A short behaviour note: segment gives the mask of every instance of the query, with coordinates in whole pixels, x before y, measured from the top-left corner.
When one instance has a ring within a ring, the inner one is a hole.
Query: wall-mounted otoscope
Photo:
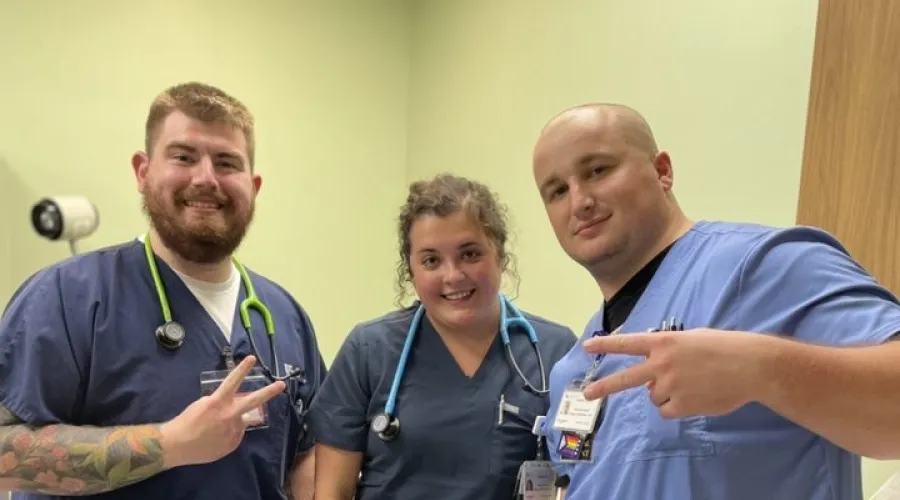
[[[31,219],[33,227],[40,236],[53,241],[68,241],[72,256],[77,254],[76,242],[91,235],[97,228],[99,224],[99,213],[95,205],[84,196],[55,196],[42,198],[31,208]]]

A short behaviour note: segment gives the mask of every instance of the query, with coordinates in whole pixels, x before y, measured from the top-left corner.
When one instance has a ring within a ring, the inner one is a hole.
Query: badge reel
[[[555,485],[556,477],[556,472],[550,461],[544,459],[544,446],[545,434],[543,430],[545,417],[541,416],[536,419],[532,432],[537,438],[537,454],[535,460],[524,462],[520,467],[516,482],[515,495],[515,500],[554,500],[556,491]]]
[[[235,396],[237,399],[244,397],[266,385],[266,379],[261,369],[255,366],[245,377],[240,386]],[[231,370],[225,370],[207,371],[201,373],[201,395],[208,396],[215,392],[229,374]],[[247,425],[247,431],[260,429],[264,429],[268,427],[268,415],[264,404],[247,412],[242,416]]]

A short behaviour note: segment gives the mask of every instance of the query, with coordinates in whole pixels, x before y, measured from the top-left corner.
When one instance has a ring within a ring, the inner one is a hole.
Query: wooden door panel
[[[797,217],[798,224],[819,226],[833,233],[844,243],[855,258],[895,293],[900,294],[900,191],[900,40],[900,0],[820,0],[811,81],[807,124]]]

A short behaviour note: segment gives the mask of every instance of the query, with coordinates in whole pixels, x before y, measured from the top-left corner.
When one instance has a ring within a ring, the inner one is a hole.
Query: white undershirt
[[[226,340],[230,345],[237,299],[240,289],[240,275],[232,262],[230,276],[226,281],[219,283],[208,282],[196,279],[179,272],[173,268],[172,269],[181,279],[220,328]],[[144,242],[144,233],[136,237],[140,242]]]
[[[183,274],[178,271],[174,271],[181,279],[220,328],[226,339],[230,344],[236,307],[236,303],[240,289],[240,278],[236,268],[232,263],[230,276],[226,281],[218,283],[202,281]]]

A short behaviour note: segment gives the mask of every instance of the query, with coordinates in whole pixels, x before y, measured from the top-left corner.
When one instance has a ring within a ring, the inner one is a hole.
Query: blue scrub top
[[[398,396],[395,414],[400,422],[400,435],[392,442],[384,442],[369,429],[372,419],[383,411],[409,328],[416,309],[416,305],[356,326],[344,342],[310,411],[310,427],[317,441],[337,448],[365,453],[356,500],[382,499],[411,500],[430,498],[445,500],[512,500],[515,479],[521,462],[535,459],[538,439],[531,433],[535,417],[546,414],[549,398],[529,392],[511,367],[499,337],[472,378],[465,377],[425,314],[410,354]],[[575,344],[576,337],[570,329],[524,312],[536,331],[547,374],[555,362]],[[539,389],[542,385],[536,355],[526,334],[517,327],[510,331],[511,346],[517,363],[530,382]],[[501,393],[506,402],[520,409],[519,413],[505,412],[502,424],[498,424]]]
[[[580,379],[594,359],[578,347],[571,350],[553,369],[551,379],[552,405],[545,428],[556,464],[572,478],[566,500],[644,499],[667,500],[862,500],[860,458],[759,404],[749,404],[725,416],[663,419],[643,386],[609,396],[593,445],[592,463],[560,463],[556,447],[561,434],[551,428],[564,387],[576,377]],[[812,228],[777,229],[745,224],[700,222],[673,246],[619,332],[645,332],[672,318],[686,329],[705,327],[778,334],[806,342],[838,346],[870,345],[884,342],[900,331],[900,307],[896,298],[867,274],[832,236]],[[606,355],[600,365],[601,377],[641,362],[643,358],[624,355]],[[602,310],[586,325],[583,340],[602,329]]]
[[[164,321],[141,241],[136,241],[78,256],[39,271],[17,290],[0,323],[0,403],[27,423],[38,426],[59,423],[75,425],[114,426],[167,422],[201,396],[200,381],[202,371],[225,369],[222,354],[227,341],[219,328],[178,276],[158,258],[159,273],[167,292],[173,316],[186,330],[186,342],[175,352],[159,346],[153,332]],[[172,469],[130,486],[92,497],[106,499],[281,500],[282,464],[313,445],[312,437],[295,422],[287,395],[279,395],[268,404],[269,428],[249,431],[236,451],[213,463]],[[294,394],[307,405],[326,374],[309,317],[285,290],[273,282],[248,270],[259,298],[270,308],[276,328],[275,341],[280,363],[304,368],[307,379]],[[231,346],[238,361],[252,352],[236,310]],[[252,311],[255,340],[270,368],[267,334],[261,318]],[[14,493],[12,499],[42,499],[61,498],[47,495]],[[238,301],[246,297],[242,287]]]

